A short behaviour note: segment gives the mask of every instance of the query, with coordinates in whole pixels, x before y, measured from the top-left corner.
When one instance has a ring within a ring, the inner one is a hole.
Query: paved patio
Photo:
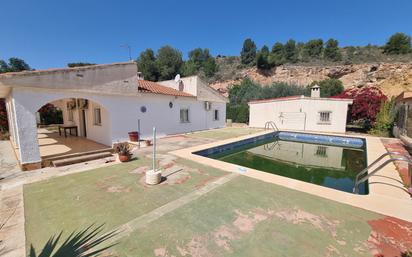
[[[20,168],[11,143],[10,141],[0,141],[0,181],[7,178],[12,177],[12,176],[21,172]]]
[[[63,134],[61,137],[58,132],[48,130],[44,128],[40,128],[38,131],[38,137],[40,154],[42,159],[64,155],[68,154],[98,150],[110,148],[110,147],[93,141],[82,137],[72,136],[68,135],[66,139]]]

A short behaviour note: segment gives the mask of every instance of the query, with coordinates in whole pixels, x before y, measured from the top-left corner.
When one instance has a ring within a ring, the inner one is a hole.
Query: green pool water
[[[295,142],[270,139],[262,142],[253,143],[216,154],[208,155],[208,157],[250,168],[315,184],[347,192],[352,192],[355,181],[355,177],[357,173],[366,167],[366,154],[364,150],[332,146]],[[359,186],[359,194],[368,194],[367,182]]]

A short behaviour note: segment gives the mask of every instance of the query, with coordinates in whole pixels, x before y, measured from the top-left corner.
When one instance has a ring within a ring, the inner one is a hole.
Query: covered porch
[[[43,163],[51,160],[55,160],[72,156],[77,155],[94,152],[107,151],[111,151],[111,147],[88,139],[83,137],[73,136],[68,135],[67,137],[58,134],[57,127],[52,127],[48,128],[38,128],[38,138],[40,155]]]

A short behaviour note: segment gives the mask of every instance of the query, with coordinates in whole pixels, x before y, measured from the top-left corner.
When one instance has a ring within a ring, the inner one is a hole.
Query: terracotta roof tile
[[[194,95],[181,91],[176,90],[172,88],[160,85],[154,82],[145,80],[138,80],[138,89],[140,92],[144,92],[149,93],[167,95],[176,96],[191,97],[195,97]]]

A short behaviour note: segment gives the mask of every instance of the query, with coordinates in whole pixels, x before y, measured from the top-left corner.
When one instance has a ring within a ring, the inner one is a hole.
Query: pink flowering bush
[[[333,97],[336,98],[346,98],[353,99],[353,104],[349,107],[348,120],[351,124],[357,121],[362,121],[366,124],[373,125],[380,110],[382,103],[388,100],[388,99],[378,87],[372,86],[367,87],[355,88],[349,88],[345,90],[341,93]]]

